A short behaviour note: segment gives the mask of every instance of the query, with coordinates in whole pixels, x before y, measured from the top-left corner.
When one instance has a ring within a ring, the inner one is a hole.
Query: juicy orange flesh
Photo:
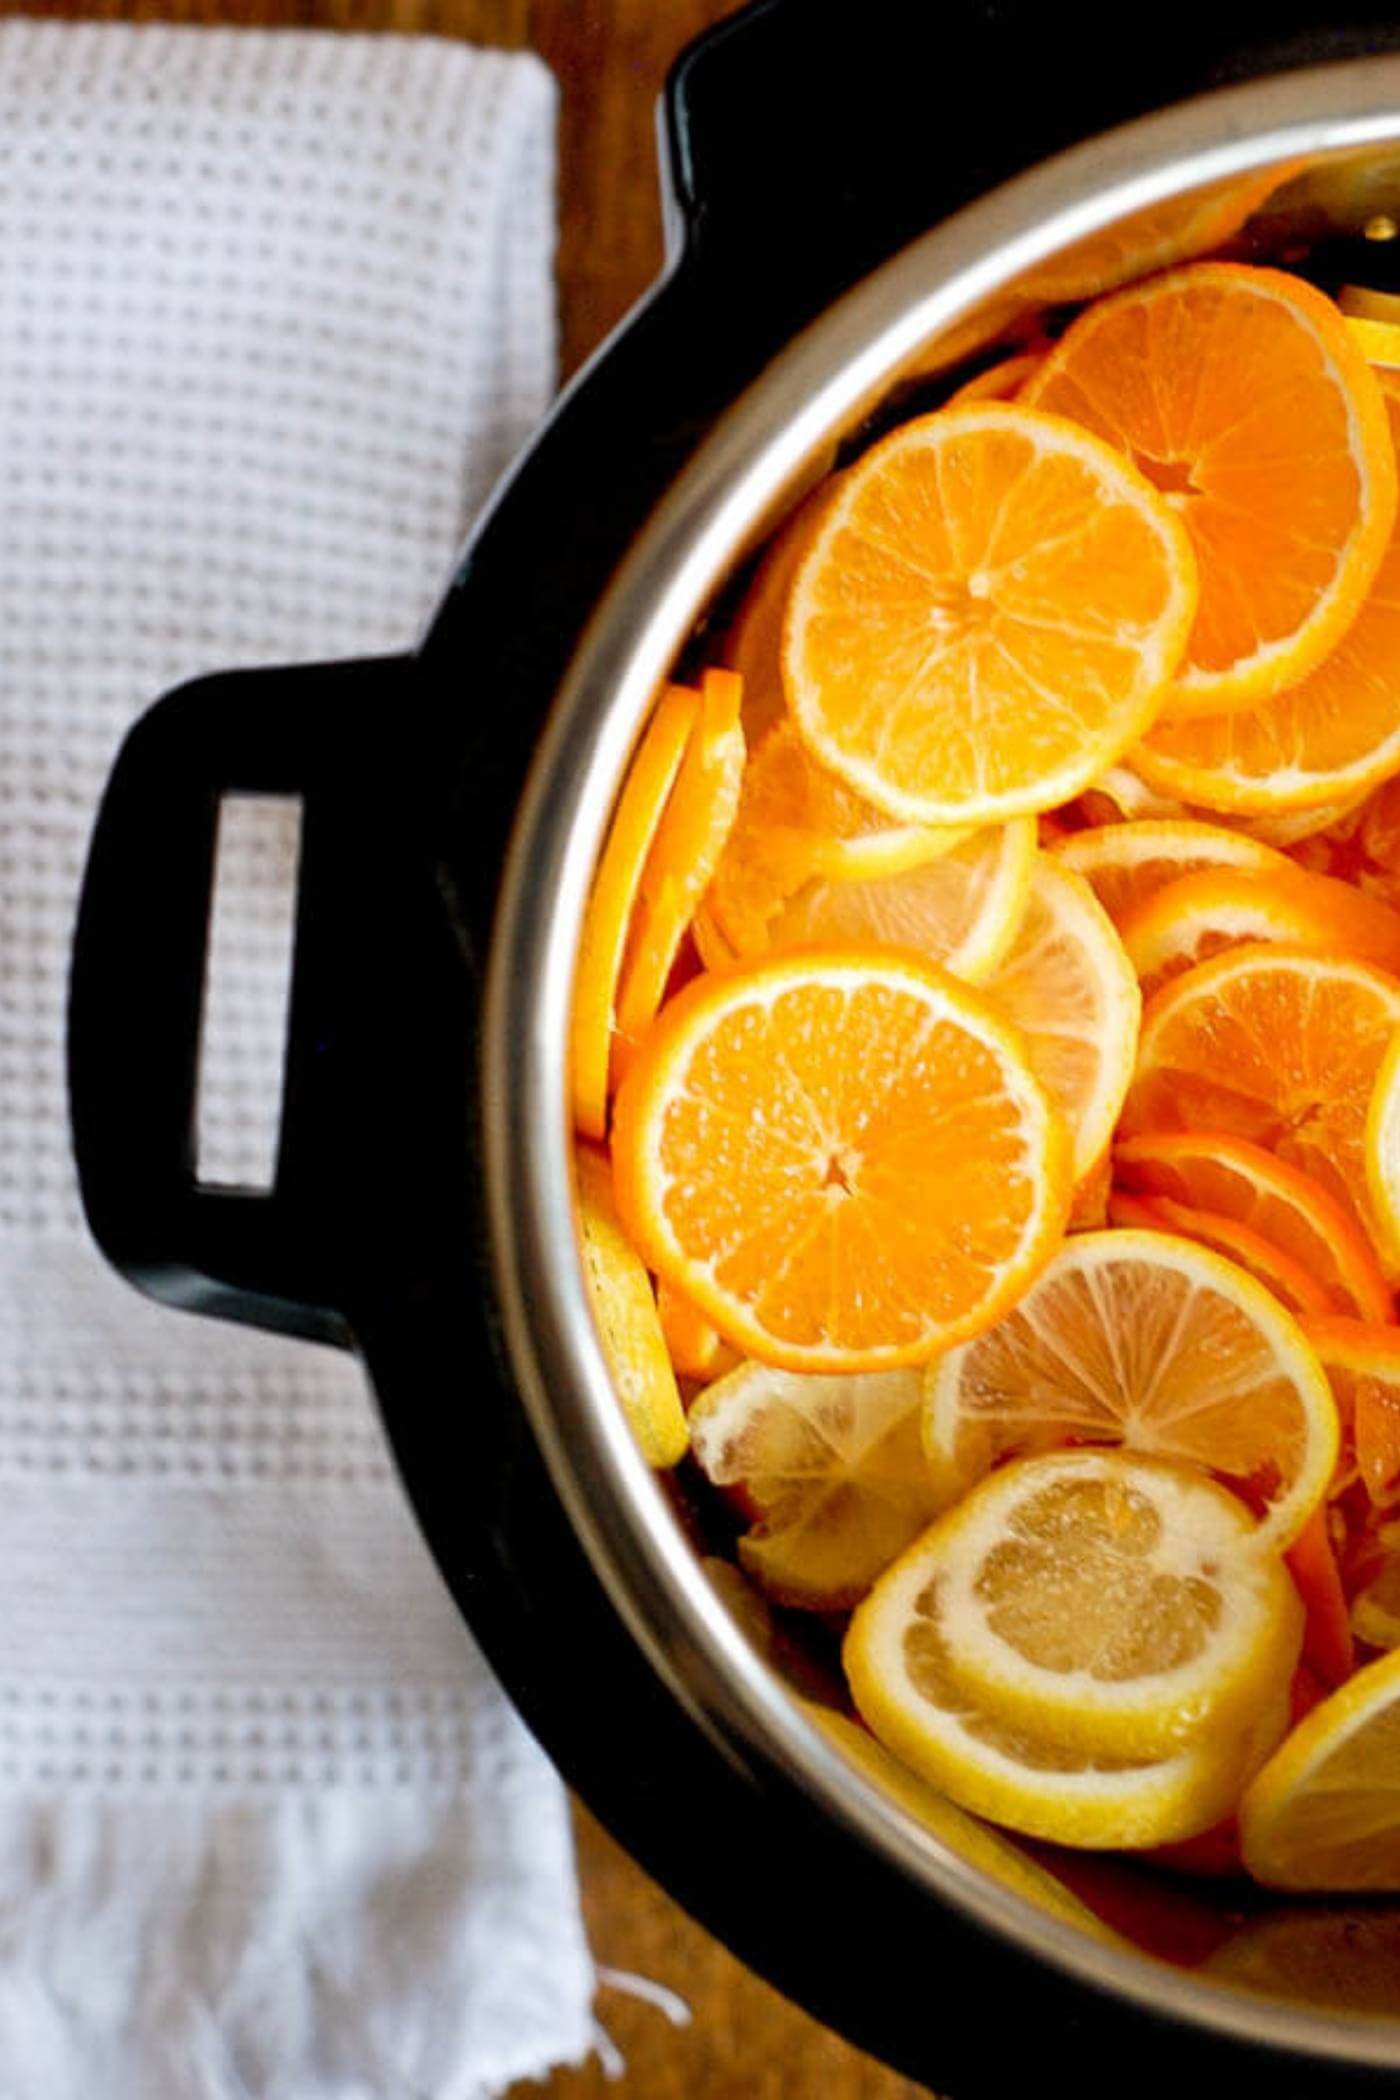
[[[703,1457],[707,1476],[718,1485],[737,1485],[758,1521],[738,1545],[741,1559],[771,1593],[800,1600],[818,1590],[829,1608],[843,1599],[853,1603],[929,1522],[936,1509],[921,1448],[919,1384],[908,1376],[868,1374],[858,1378],[803,1377],[792,1399],[776,1394],[736,1413],[735,1429]]]
[[[1363,495],[1348,408],[1316,336],[1274,298],[1248,298],[1244,279],[1232,273],[1196,276],[1173,292],[1128,299],[1092,314],[1067,371],[1048,366],[1031,385],[1035,405],[1070,417],[1123,450],[1176,502],[1196,550],[1203,589],[1188,656],[1193,667],[1218,673],[1299,630],[1338,575],[1338,552],[1353,536]]]
[[[1260,1509],[1299,1471],[1307,1432],[1297,1392],[1277,1370],[1265,1340],[1237,1306],[1192,1278],[1154,1263],[1127,1260],[1047,1274],[1024,1304],[969,1347],[960,1389],[959,1443],[966,1460],[982,1471],[990,1456],[1029,1454],[1075,1445],[1117,1445],[1190,1463],[1219,1477]]]
[[[847,989],[813,983],[732,1009],[697,1045],[667,1103],[658,1136],[665,1216],[676,1241],[729,1294],[752,1304],[766,1331],[792,1344],[829,1343],[853,1350],[918,1343],[932,1318],[951,1321],[982,1300],[1017,1249],[1039,1198],[1018,1103],[1006,1093],[1004,1068],[983,1041],[892,985],[876,982]]]
[[[1322,1342],[1319,1353],[1337,1402],[1343,1422],[1349,1425],[1360,1474],[1372,1502],[1383,1507],[1393,1500],[1400,1481],[1400,1346],[1386,1352],[1393,1360],[1367,1362],[1364,1350],[1348,1358]]]
[[[876,750],[895,763],[904,792],[940,797],[962,782],[993,793],[1022,788],[1028,777],[1061,769],[1086,737],[1116,717],[1142,676],[1142,654],[1168,601],[1163,538],[1141,511],[1108,496],[1102,478],[1073,453],[1041,450],[1020,430],[1008,427],[962,439],[908,443],[844,503],[807,601],[797,653],[806,682],[818,688],[824,734],[857,761]]]
[[[1146,1762],[1099,1753],[1087,1757],[1083,1752],[1061,1746],[1049,1735],[1041,1736],[1000,1719],[971,1705],[954,1679],[939,1603],[938,1581],[935,1577],[915,1600],[903,1638],[904,1658],[909,1678],[920,1695],[940,1711],[955,1714],[968,1734],[990,1749],[1029,1769],[1048,1772],[1131,1771],[1146,1768]]]
[[[1084,1671],[1103,1683],[1128,1683],[1181,1667],[1202,1653],[1221,1618],[1221,1594],[1207,1579],[1165,1572],[1152,1564],[1164,1532],[1160,1515],[1148,1500],[1120,1482],[1061,1481],[1012,1512],[1005,1539],[986,1554],[974,1586],[993,1632],[1040,1668],[1059,1673]]]
[[[1092,830],[1075,836],[1055,853],[1064,866],[1084,875],[1115,925],[1121,928],[1128,915],[1169,884],[1199,871],[1225,867],[1266,870],[1279,862],[1280,857],[1249,839],[1212,826],[1171,825],[1181,835],[1154,848],[1152,836],[1129,823],[1103,827],[1104,834],[1132,831],[1133,837],[1119,840]]]
[[[1357,811],[1350,813],[1329,829],[1302,842],[1292,849],[1292,856],[1304,867],[1337,877],[1395,909],[1400,909],[1400,779],[1392,779],[1380,787]]]
[[[1278,783],[1290,776],[1329,776],[1365,763],[1381,747],[1388,755],[1388,770],[1400,764],[1400,524],[1398,520],[1358,615],[1323,661],[1302,681],[1251,708],[1188,722],[1158,722],[1145,741],[1151,755],[1261,783],[1275,808],[1279,805]],[[1400,389],[1393,380],[1381,382],[1393,445],[1400,454]],[[1195,782],[1196,799],[1206,799],[1209,785]]]
[[[1364,1165],[1364,1129],[1374,1078],[1400,1016],[1400,987],[1391,998],[1369,981],[1330,975],[1324,987],[1307,971],[1264,965],[1222,980],[1217,989],[1191,1000],[1156,1029],[1149,1011],[1150,1057],[1129,1094],[1122,1125],[1126,1133],[1171,1128],[1215,1130],[1243,1136],[1296,1166],[1365,1217],[1368,1213]],[[1167,987],[1161,998],[1168,1003],[1195,983],[1194,972]]]
[[[1364,1317],[1389,1319],[1388,1291],[1373,1256],[1349,1217],[1323,1188],[1259,1147],[1212,1132],[1201,1135],[1172,1133],[1127,1142],[1117,1153],[1117,1172],[1126,1185],[1152,1196],[1164,1196],[1208,1214],[1235,1219],[1305,1267],[1324,1286],[1339,1312],[1355,1307]]]

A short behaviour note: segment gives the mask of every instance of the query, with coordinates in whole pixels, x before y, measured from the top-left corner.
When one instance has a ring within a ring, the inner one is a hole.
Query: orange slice
[[[743,683],[733,672],[709,670],[704,675],[699,715],[644,865],[623,961],[617,999],[614,1053],[622,1067],[656,1016],[685,933],[711,879],[737,811],[745,762],[745,740],[739,717]]]
[[[1126,281],[1191,261],[1227,244],[1287,177],[1277,168],[1224,179],[1190,193],[1157,202],[1074,244],[1071,248],[1036,267],[1022,288],[1043,304],[1068,304],[1099,297]]]
[[[1378,1070],[1400,1021],[1400,982],[1368,965],[1273,945],[1253,944],[1217,955],[1169,983],[1148,1004],[1142,1024],[1137,1075],[1127,1097],[1121,1127],[1125,1137],[1169,1129],[1212,1129],[1247,1138],[1294,1165],[1344,1201],[1377,1240],[1365,1167],[1365,1123]]]
[[[809,884],[776,916],[769,929],[768,946],[775,952],[801,947],[870,942],[912,948],[968,982],[985,981],[1007,956],[1025,915],[1037,860],[1035,826],[1029,817],[974,831],[950,849],[905,871],[861,881],[822,878]]]
[[[743,1569],[777,1602],[800,1609],[849,1610],[943,1507],[921,1452],[922,1389],[919,1374],[910,1370],[843,1376],[796,1374],[749,1362],[709,1387],[696,1399],[689,1416],[693,1455],[708,1479],[739,1502],[752,1523],[737,1545]]]
[[[1310,840],[1314,835],[1340,825],[1366,802],[1367,796],[1363,793],[1337,802],[1302,810],[1286,810],[1278,812],[1235,813],[1227,820],[1236,828],[1268,844],[1286,850]]]
[[[1367,1578],[1353,1597],[1348,1626],[1356,1640],[1373,1649],[1388,1651],[1400,1648],[1400,1525],[1393,1520],[1377,1525],[1367,1542],[1369,1563]]]
[[[1382,1241],[1382,1252],[1395,1264],[1400,1265],[1400,1032],[1391,1043],[1378,1071],[1368,1111],[1365,1135],[1365,1170],[1373,1215]]]
[[[743,721],[749,748],[755,749],[769,730],[787,715],[781,668],[782,634],[792,580],[814,534],[819,519],[839,480],[831,476],[811,492],[793,511],[770,542],[723,641],[723,663],[744,678]]]
[[[1074,807],[1084,825],[1092,827],[1115,825],[1126,821],[1171,819],[1191,821],[1192,813],[1188,807],[1173,797],[1161,795],[1124,764],[1107,768],[1081,795]]]
[[[691,1379],[714,1380],[738,1364],[735,1353],[701,1312],[667,1280],[662,1279],[657,1286],[656,1305],[664,1341],[674,1369],[679,1376]]]
[[[1010,401],[1015,399],[1026,382],[1044,360],[1046,349],[1041,348],[1022,351],[1004,358],[966,381],[949,396],[945,406],[952,407],[988,400]]]
[[[1305,1612],[1303,1659],[1329,1688],[1344,1682],[1355,1666],[1355,1648],[1346,1599],[1329,1530],[1330,1509],[1325,1502],[1317,1508],[1285,1557]]]
[[[1293,847],[1292,856],[1301,866],[1334,876],[1400,910],[1400,777],[1384,784],[1355,809],[1335,817],[1327,828]]]
[[[1253,941],[1271,941],[1351,956],[1400,973],[1400,915],[1342,882],[1296,870],[1290,874],[1213,869],[1188,875],[1160,890],[1133,909],[1122,923],[1122,939],[1147,999],[1163,985],[1213,954]]]
[[[1394,1503],[1400,1484],[1400,1328],[1335,1317],[1307,1323],[1306,1331],[1332,1388],[1348,1441],[1355,1454],[1359,1474],[1371,1501],[1382,1509]]]
[[[1070,1238],[1033,1287],[1000,1325],[942,1357],[926,1374],[925,1444],[932,1466],[951,1486],[968,1485],[1006,1458],[1074,1443],[1117,1446],[1195,1466],[1241,1494],[1262,1517],[1261,1538],[1281,1548],[1295,1537],[1327,1490],[1338,1451],[1337,1413],[1329,1389],[1299,1326],[1259,1282],[1219,1255],[1187,1240],[1150,1230],[1112,1229]]]
[[[689,689],[672,686],[664,692],[634,758],[615,811],[591,891],[583,927],[576,975],[572,1021],[571,1056],[575,1124],[584,1135],[599,1140],[605,1135],[616,994],[629,927],[648,856],[699,713],[699,696]]]
[[[1275,813],[1330,805],[1368,791],[1400,767],[1400,528],[1392,526],[1379,567],[1353,617],[1322,662],[1247,713],[1218,714],[1189,721],[1160,720],[1133,755],[1133,765],[1157,790],[1222,811]],[[1400,445],[1400,374],[1380,375],[1392,449]]]
[[[1143,1197],[1116,1191],[1109,1202],[1109,1219],[1114,1226],[1155,1230],[1189,1239],[1222,1255],[1256,1278],[1294,1315],[1323,1316],[1331,1309],[1327,1293],[1296,1258],[1277,1248],[1260,1233],[1234,1219],[1199,1210],[1164,1196]]]
[[[694,981],[669,1004],[624,1083],[615,1108],[614,1153],[619,1200],[637,1248],[735,1344],[757,1359],[799,1371],[877,1370],[917,1362],[996,1319],[1050,1256],[1065,1222],[1070,1190],[1068,1134],[1029,1068],[1021,1039],[980,996],[940,970],[894,951],[855,949],[790,955]]]
[[[858,792],[905,823],[990,822],[1051,807],[1080,791],[1145,731],[1181,658],[1195,609],[1196,581],[1186,534],[1158,492],[1099,439],[1018,405],[987,403],[940,411],[897,428],[845,473],[793,583],[784,642],[784,682],[797,727],[814,754]]]
[[[1077,833],[1049,848],[1058,864],[1086,878],[1112,921],[1121,928],[1129,912],[1166,885],[1201,869],[1214,868],[1287,873],[1291,866],[1285,854],[1216,824],[1176,819],[1148,819],[1105,825]]]
[[[1290,1256],[1320,1283],[1330,1300],[1328,1310],[1380,1324],[1392,1318],[1392,1300],[1371,1248],[1346,1208],[1315,1181],[1261,1147],[1218,1131],[1170,1131],[1126,1140],[1115,1149],[1115,1172],[1125,1188],[1156,1200],[1163,1197],[1242,1223]]]
[[[812,879],[849,880],[887,876],[932,861],[971,834],[961,829],[897,825],[821,766],[808,752],[790,721],[782,720],[765,735],[745,770],[736,818],[717,864],[706,902],[708,913],[735,954],[758,954],[766,947],[772,923],[786,902]]]
[[[1400,1891],[1400,1653],[1392,1653],[1360,1670],[1302,1721],[1247,1788],[1240,1807],[1241,1852],[1250,1874],[1269,1887],[1321,1891]]]
[[[646,1270],[619,1223],[607,1158],[588,1147],[577,1149],[578,1219],[583,1267],[599,1339],[623,1407],[645,1459],[656,1468],[672,1466],[684,1455],[690,1438]]]
[[[1377,381],[1333,304],[1304,281],[1282,272],[1230,263],[1203,263],[1136,284],[1082,313],[1025,390],[1027,403],[1070,417],[1121,449],[1168,498],[1190,535],[1200,570],[1200,602],[1186,660],[1167,706],[1170,714],[1213,716],[1257,703],[1306,677],[1335,648],[1360,608],[1386,550],[1396,512],[1396,468],[1385,409]],[[1192,801],[1213,800],[1137,764],[1152,784]]]

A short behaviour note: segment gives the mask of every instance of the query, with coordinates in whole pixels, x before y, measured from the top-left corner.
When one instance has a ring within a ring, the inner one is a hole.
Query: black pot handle
[[[154,705],[128,734],[110,778],[91,841],[71,964],[68,1049],[71,1120],[81,1191],[90,1227],[106,1255],[131,1281],[164,1302],[326,1341],[346,1342],[348,1329],[324,1168],[335,1149],[318,1127],[334,1114],[341,1043],[326,979],[338,966],[343,919],[355,909],[352,860],[365,849],[348,817],[346,752],[355,750],[366,715],[383,714],[413,675],[411,659],[393,659],[215,675],[181,686]],[[236,792],[293,797],[301,803],[301,858],[281,1140],[274,1184],[266,1193],[201,1185],[195,1174],[194,1130],[207,938],[221,800]]]

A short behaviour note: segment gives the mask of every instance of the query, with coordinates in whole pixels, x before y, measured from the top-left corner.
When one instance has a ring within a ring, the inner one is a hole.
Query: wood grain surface
[[[661,258],[654,125],[655,99],[672,58],[690,38],[732,10],[733,0],[0,0],[0,16],[142,20],[428,33],[541,52],[561,82],[558,273],[564,374],[573,370],[645,288]],[[678,2029],[653,2005],[608,1985],[599,1993],[598,2016],[627,2065],[621,2080],[609,2080],[599,2059],[540,2084],[514,2088],[520,2100],[780,2100],[916,2100],[921,2089],[887,2072],[799,2013],[743,1968],[687,1917],[578,1808],[575,1818],[588,1927],[600,1965],[664,1982],[689,2005],[690,2023]]]

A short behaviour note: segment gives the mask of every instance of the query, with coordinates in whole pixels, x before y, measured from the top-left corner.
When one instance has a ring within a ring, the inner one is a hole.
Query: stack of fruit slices
[[[710,670],[663,693],[637,747],[600,860],[581,946],[571,1051],[582,1246],[601,1341],[644,1455],[729,1503],[739,1569],[757,1609],[820,1615],[840,1631],[849,1706],[822,1723],[867,1769],[896,1774],[932,1824],[963,1811],[1063,1845],[1139,1850],[1191,1840],[1276,1888],[1400,1889],[1400,1031],[1400,327],[1287,273],[1230,262],[1187,265],[1113,294],[884,438],[808,498],[770,548]]]

